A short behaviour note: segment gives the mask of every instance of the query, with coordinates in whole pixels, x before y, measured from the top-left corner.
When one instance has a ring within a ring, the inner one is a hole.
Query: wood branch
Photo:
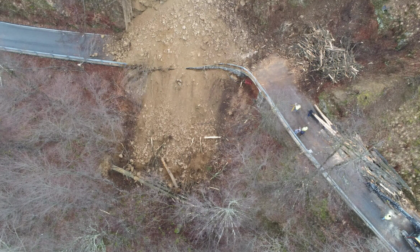
[[[112,215],[110,213],[101,209],[98,209],[101,211],[109,215]]]
[[[220,136],[205,136],[204,139],[219,139],[222,137]]]
[[[200,153],[204,152],[202,150],[202,145],[201,136],[200,139]]]
[[[336,136],[337,134],[338,133],[329,126],[331,125],[329,125],[321,119],[318,115],[314,114],[313,114],[316,119],[323,125],[325,129],[333,135]]]
[[[395,198],[397,195],[395,194],[398,194],[393,192],[385,186],[384,187],[383,183],[378,184],[381,186],[379,187],[381,187],[391,195]]]
[[[164,158],[161,158],[162,163],[164,167],[169,175],[171,179],[173,184],[174,184],[175,188],[178,188],[177,182],[176,182],[175,178],[172,173],[167,166],[164,160]]]
[[[118,167],[114,165],[113,164],[111,169],[124,175],[125,176],[132,178],[135,182],[139,181],[141,182],[139,177],[135,176],[130,172],[125,170],[122,168]]]

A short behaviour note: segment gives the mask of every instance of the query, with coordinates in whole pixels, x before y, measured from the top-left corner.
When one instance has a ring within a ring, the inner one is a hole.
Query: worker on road
[[[308,115],[306,116],[311,117],[318,123],[319,123],[315,116],[315,113],[312,109],[308,111]]]
[[[385,215],[382,219],[383,220],[391,220],[391,216],[392,218],[391,214],[389,214]]]
[[[308,129],[308,127],[303,127],[301,130],[300,135],[303,135]]]
[[[294,111],[298,111],[301,107],[301,105],[297,103],[295,103],[292,108],[292,113]]]
[[[302,127],[304,128],[299,128],[294,130],[295,134],[298,135],[303,135],[308,129],[308,127]]]
[[[308,117],[313,116],[314,112],[312,109],[308,111],[308,116],[307,114]]]

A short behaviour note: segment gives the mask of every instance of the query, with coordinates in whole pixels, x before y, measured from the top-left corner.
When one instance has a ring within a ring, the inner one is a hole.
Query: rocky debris
[[[220,144],[221,139],[204,140],[204,136],[216,136],[217,121],[219,117],[217,109],[222,91],[218,86],[222,86],[217,75],[208,75],[206,71],[198,73],[189,72],[185,74],[185,66],[199,66],[206,62],[211,64],[225,60],[238,63],[252,56],[255,49],[249,55],[247,30],[233,12],[229,10],[224,2],[209,0],[200,1],[194,0],[183,0],[171,1],[161,5],[159,1],[137,0],[133,2],[133,10],[143,13],[131,22],[131,28],[119,39],[107,46],[107,50],[118,60],[133,64],[141,64],[147,73],[144,78],[134,82],[129,94],[144,93],[143,106],[138,122],[139,127],[133,142],[133,152],[130,158],[134,161],[129,163],[144,174],[158,174],[166,179],[170,186],[173,185],[159,158],[164,158],[173,175],[180,186],[199,181],[205,177],[207,163]],[[178,97],[185,100],[181,106],[176,101]],[[153,8],[153,15],[150,15],[148,8]],[[155,71],[151,69],[164,69],[161,71]],[[227,74],[220,75],[228,79]],[[148,82],[144,86],[140,81]],[[144,90],[138,90],[145,86]]]
[[[162,105],[156,108],[146,105],[143,110],[142,120],[145,126],[140,129],[143,131],[142,137],[146,137],[146,139],[136,139],[136,142],[148,143],[144,146],[135,146],[133,155],[134,163],[139,167],[148,167],[155,156],[164,157],[168,160],[168,164],[173,170],[174,175],[181,184],[184,184],[186,180],[201,180],[203,177],[200,172],[196,173],[193,169],[198,167],[189,167],[187,163],[191,164],[192,157],[208,153],[212,153],[217,150],[220,140],[211,141],[204,141],[203,137],[206,135],[215,135],[216,118],[209,118],[202,123],[197,124],[193,122],[194,118],[189,119],[192,121],[185,121],[171,117],[171,108]],[[161,166],[155,169],[148,169],[148,173],[158,172],[163,175],[163,170]],[[205,113],[209,111],[197,105],[197,109]]]
[[[154,8],[155,12],[153,18],[144,23],[138,24],[134,24],[133,29],[122,38],[107,46],[107,51],[113,55],[117,60],[121,60],[127,62],[127,58],[134,57],[133,51],[136,51],[136,59],[132,59],[133,61],[150,62],[156,61],[162,63],[172,61],[174,57],[179,57],[183,58],[188,57],[192,59],[202,59],[201,62],[215,62],[228,58],[236,58],[238,54],[245,55],[249,53],[245,46],[242,46],[241,51],[236,51],[235,44],[241,44],[246,45],[249,43],[247,29],[243,29],[243,25],[240,20],[233,14],[226,16],[226,8],[223,3],[211,1],[194,1],[190,0],[174,1],[165,4],[165,6],[156,1],[152,1],[143,0],[133,2],[133,8],[139,11],[145,8]],[[226,20],[232,31],[225,30],[225,24],[219,21],[221,17]],[[217,12],[209,11],[208,4],[215,5],[219,8]],[[132,44],[131,49],[124,41],[130,41]],[[184,50],[189,47],[189,51]]]
[[[127,37],[123,37],[122,39],[112,42],[114,43],[106,44],[105,47],[107,51],[107,52],[114,56],[114,59],[118,60],[120,59],[127,54],[128,50],[129,52],[131,48],[131,43],[129,39]]]

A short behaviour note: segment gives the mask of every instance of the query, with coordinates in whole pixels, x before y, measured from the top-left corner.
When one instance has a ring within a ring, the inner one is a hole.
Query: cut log
[[[318,107],[315,103],[314,106],[318,112],[319,112],[321,116],[327,124],[331,126],[333,125],[331,121],[326,117]]]
[[[333,135],[335,136],[337,133],[336,131],[332,129],[330,125],[329,125],[321,119],[318,115],[314,114],[313,114],[316,119],[325,127],[325,129]]]

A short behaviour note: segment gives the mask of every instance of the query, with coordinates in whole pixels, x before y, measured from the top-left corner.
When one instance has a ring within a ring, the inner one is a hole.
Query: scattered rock
[[[131,46],[131,42],[130,42],[126,40],[124,40],[123,43],[123,47],[130,47]]]

